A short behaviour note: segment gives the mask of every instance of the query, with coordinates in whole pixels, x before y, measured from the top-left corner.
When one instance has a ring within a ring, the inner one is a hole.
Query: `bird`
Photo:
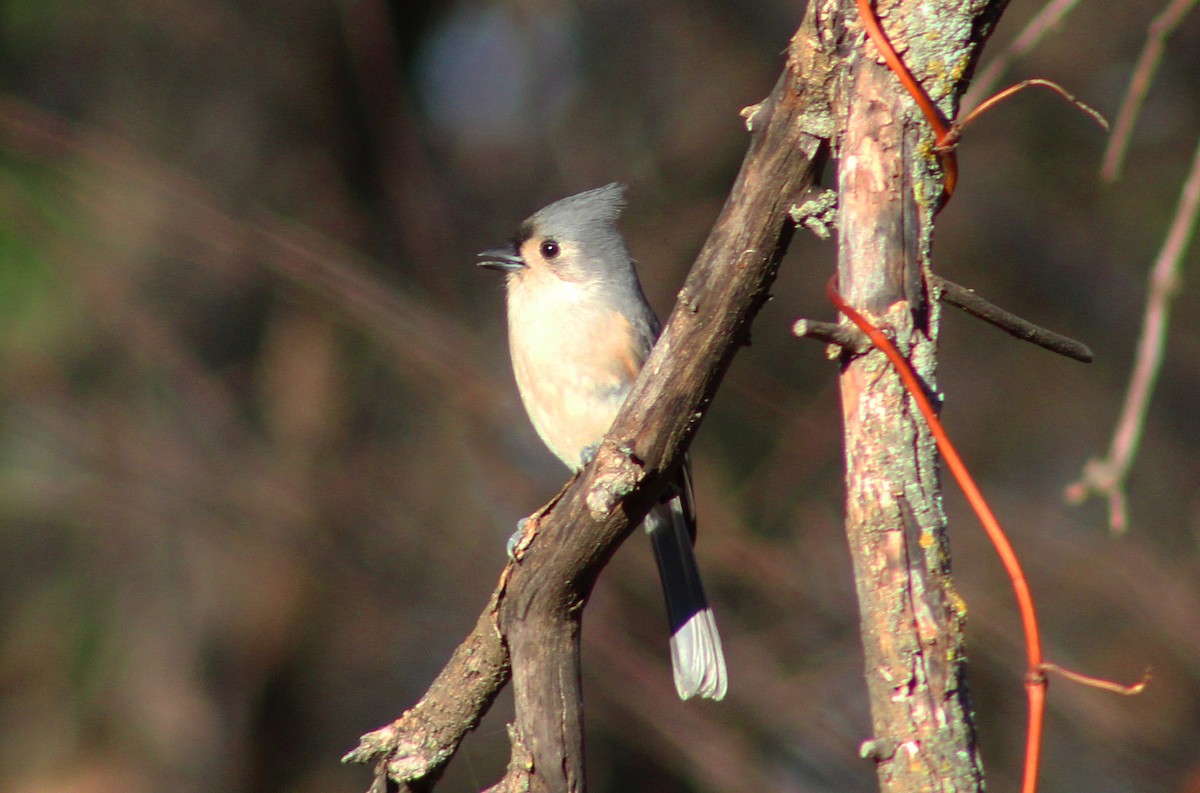
[[[624,185],[615,182],[553,202],[527,218],[507,246],[479,253],[478,266],[505,273],[509,348],[518,391],[536,432],[549,450],[574,472],[581,471],[594,456],[657,339],[661,325],[645,297],[633,261],[616,223],[625,205]],[[727,689],[727,671],[719,632],[703,587],[693,548],[696,532],[690,464],[686,457],[672,483],[641,524],[651,538],[666,602],[674,683],[680,698],[724,699]]]

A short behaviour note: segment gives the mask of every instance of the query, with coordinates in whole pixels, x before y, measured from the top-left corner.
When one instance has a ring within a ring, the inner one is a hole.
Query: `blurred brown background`
[[[500,279],[474,268],[474,252],[504,241],[522,218],[551,199],[617,179],[631,185],[623,226],[653,304],[666,315],[748,143],[737,111],[768,93],[803,4],[778,2],[509,2],[2,0],[0,8],[0,791],[69,793],[365,790],[368,769],[338,765],[340,754],[416,700],[473,621],[501,571],[505,538],[566,479],[527,425],[508,368]],[[1174,37],[1140,123],[1124,178],[1111,188],[1095,177],[1105,138],[1088,120],[1048,94],[1026,93],[973,126],[960,153],[963,181],[938,230],[938,270],[1034,320],[1090,342],[1099,360],[1086,367],[1021,344],[954,312],[944,322],[941,380],[948,425],[1023,555],[1040,606],[1051,660],[1091,673],[1131,681],[1153,666],[1153,687],[1134,700],[1052,683],[1044,791],[1200,791],[1200,301],[1192,252],[1131,492],[1131,533],[1110,538],[1102,503],[1068,509],[1060,495],[1088,457],[1105,450],[1129,370],[1149,267],[1166,229],[1200,129],[1200,12]],[[797,316],[833,317],[820,292],[832,264],[832,245],[799,234],[774,293],[695,442],[702,559],[730,658],[731,694],[723,704],[677,702],[671,685],[659,589],[645,539],[635,534],[601,580],[584,624],[590,778],[596,791],[872,791],[873,771],[855,752],[869,733],[852,585],[841,529],[841,451],[833,364],[788,332]],[[1024,732],[1023,651],[1007,581],[952,484],[947,485],[958,585],[969,606],[971,677],[992,790],[1014,790]],[[1086,3],[1008,78],[1050,77],[1113,116],[1158,2]],[[477,790],[498,778],[507,756],[505,696],[451,766],[441,790]],[[1017,0],[988,50],[993,56],[1041,6]]]

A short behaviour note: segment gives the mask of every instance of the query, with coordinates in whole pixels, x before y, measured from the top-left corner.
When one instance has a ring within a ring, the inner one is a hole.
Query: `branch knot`
[[[597,454],[594,464],[599,468],[592,487],[587,494],[586,502],[592,520],[601,521],[606,519],[619,502],[631,493],[644,475],[644,468],[628,446],[605,443]]]

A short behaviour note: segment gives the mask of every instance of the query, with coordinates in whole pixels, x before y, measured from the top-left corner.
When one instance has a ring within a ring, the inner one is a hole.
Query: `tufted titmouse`
[[[524,221],[510,246],[481,253],[479,265],[506,273],[510,351],[519,391],[535,429],[549,449],[575,472],[590,460],[624,400],[658,336],[660,326],[643,293],[627,248],[614,223],[624,206],[623,187],[615,183],[556,201]],[[648,514],[643,525],[651,537],[664,590],[671,631],[670,643],[676,689],[683,700],[697,694],[720,701],[727,691],[726,669],[719,635],[703,589],[693,550],[695,523],[689,465],[685,459],[677,481]]]

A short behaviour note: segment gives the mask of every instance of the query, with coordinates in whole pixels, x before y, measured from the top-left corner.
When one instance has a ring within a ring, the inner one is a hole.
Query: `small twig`
[[[1125,696],[1132,696],[1142,694],[1152,678],[1148,669],[1139,681],[1130,685],[1126,685],[1073,671],[1052,663],[1047,662],[1041,665],[1041,671],[1053,673],[1078,684],[1097,689]]]
[[[1171,303],[1177,291],[1180,265],[1189,245],[1200,209],[1200,145],[1198,145],[1190,172],[1183,187],[1176,213],[1151,274],[1141,334],[1136,351],[1135,364],[1121,414],[1116,426],[1107,457],[1090,461],[1085,465],[1080,479],[1066,488],[1065,495],[1070,503],[1079,504],[1092,494],[1103,495],[1109,500],[1110,530],[1115,534],[1124,534],[1128,524],[1124,496],[1125,481],[1136,454],[1144,426],[1147,409],[1162,362]]]
[[[1058,27],[1067,14],[1078,4],[1080,0],[1052,0],[1032,19],[1015,39],[975,77],[962,103],[963,108],[974,108],[993,92],[995,86],[1013,61],[1023,56],[1037,46],[1045,35]]]
[[[839,348],[839,352],[844,352],[851,355],[858,355],[871,348],[871,344],[866,335],[854,325],[840,324],[807,319],[800,319],[793,324],[792,331],[798,338],[807,338],[833,345]]]
[[[1020,339],[1080,362],[1090,363],[1094,356],[1089,347],[1083,343],[1041,327],[994,305],[971,290],[935,275],[932,281],[942,300]]]
[[[1030,87],[1045,87],[1050,89],[1093,120],[1106,131],[1109,129],[1108,121],[1100,112],[1078,99],[1057,82],[1042,78],[1031,78],[1019,82],[989,97],[967,114],[963,121],[954,123],[947,145],[954,145],[965,128],[980,116],[1001,102]]]
[[[1102,158],[1101,175],[1107,181],[1115,181],[1119,175],[1132,135],[1132,131],[1166,46],[1166,41],[1198,0],[1172,0],[1151,22],[1148,27],[1147,39],[1134,70],[1130,85],[1118,114],[1113,133]]]

